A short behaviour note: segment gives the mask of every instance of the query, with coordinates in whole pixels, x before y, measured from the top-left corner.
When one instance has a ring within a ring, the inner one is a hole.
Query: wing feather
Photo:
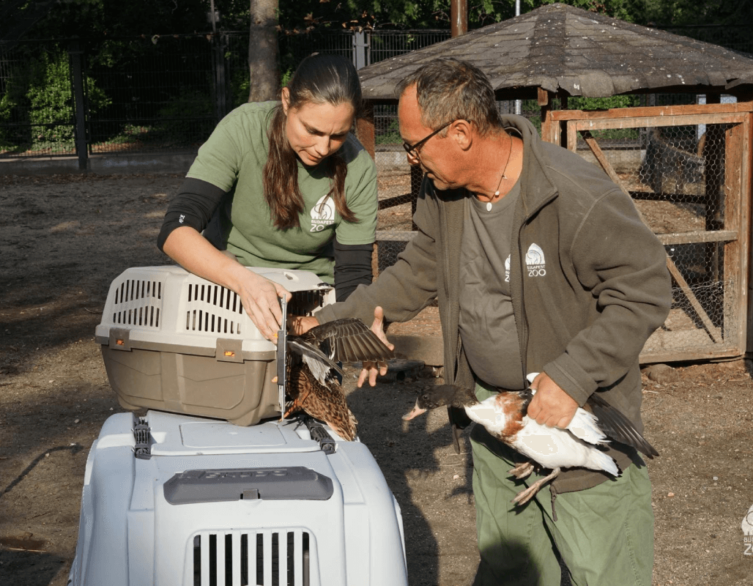
[[[619,411],[596,393],[589,396],[588,403],[592,408],[594,416],[598,419],[598,425],[605,434],[611,438],[617,441],[630,446],[641,452],[648,457],[652,458],[660,454],[654,449],[626,417]]]
[[[331,358],[337,362],[386,361],[394,357],[393,352],[358,318],[346,318],[326,323],[311,329],[302,338],[313,345],[319,347],[327,342],[331,350]]]

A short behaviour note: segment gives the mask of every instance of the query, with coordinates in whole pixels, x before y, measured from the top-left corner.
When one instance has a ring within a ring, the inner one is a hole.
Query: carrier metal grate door
[[[193,557],[188,562],[192,564],[193,586],[316,586],[310,582],[310,562],[313,543],[309,533],[300,529],[250,532],[238,531],[202,532],[193,537]]]

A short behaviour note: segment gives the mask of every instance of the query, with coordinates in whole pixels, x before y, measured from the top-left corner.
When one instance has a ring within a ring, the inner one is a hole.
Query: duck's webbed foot
[[[297,398],[296,400],[287,403],[286,406],[287,408],[285,412],[282,416],[280,420],[281,421],[301,409],[301,405]]]
[[[537,481],[527,488],[522,491],[514,498],[512,502],[518,505],[523,505],[533,498],[543,485],[557,477],[560,472],[560,468],[555,468],[549,475]]]
[[[534,463],[530,462],[523,462],[516,465],[513,469],[509,470],[509,473],[517,479],[523,479],[529,476],[533,472],[534,468]]]

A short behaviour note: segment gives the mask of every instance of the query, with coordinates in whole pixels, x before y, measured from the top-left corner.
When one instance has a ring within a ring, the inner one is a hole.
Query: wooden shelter
[[[541,108],[542,138],[563,145],[601,166],[620,187],[631,196],[647,224],[656,232],[668,251],[667,263],[674,285],[674,309],[664,326],[648,342],[641,359],[648,362],[739,356],[745,353],[749,294],[751,161],[753,150],[753,88],[753,59],[740,53],[659,30],[651,29],[561,4],[555,4],[359,70],[365,97],[371,105],[397,103],[396,84],[424,64],[446,56],[474,63],[489,76],[498,100],[537,99]],[[707,105],[650,107],[591,112],[567,110],[567,99],[573,96],[594,97],[659,93],[705,94]],[[359,139],[374,154],[374,119],[359,122]],[[737,96],[737,104],[719,104],[722,93]],[[414,197],[420,183],[420,173],[411,174]],[[377,241],[397,238],[384,234]]]

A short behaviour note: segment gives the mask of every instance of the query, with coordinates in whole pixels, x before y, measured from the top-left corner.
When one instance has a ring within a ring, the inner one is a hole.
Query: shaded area
[[[5,545],[0,541],[0,581],[5,584],[11,584],[27,586],[48,586],[56,575],[61,574],[66,570],[65,559],[53,554],[40,552],[19,551],[4,549]]]
[[[4,495],[12,490],[16,486],[36,467],[39,462],[54,452],[64,450],[69,451],[74,455],[83,449],[81,445],[75,444],[68,446],[58,446],[51,448],[40,454],[9,484],[6,486],[0,494],[0,499]],[[10,545],[0,538],[0,545]]]

